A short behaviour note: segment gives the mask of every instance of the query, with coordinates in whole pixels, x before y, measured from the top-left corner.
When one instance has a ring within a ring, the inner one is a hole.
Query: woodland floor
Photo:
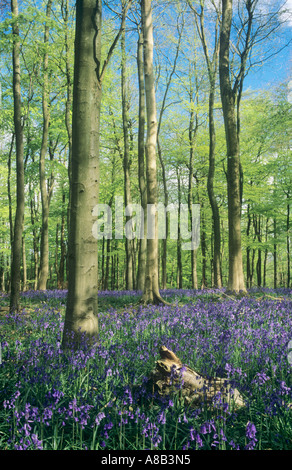
[[[270,449],[277,450],[292,449],[292,351],[292,304],[291,289],[251,289],[246,296],[239,298],[227,296],[223,290],[162,290],[162,296],[170,302],[170,306],[139,306],[140,292],[99,292],[99,311],[100,339],[93,349],[85,346],[79,351],[62,352],[60,345],[63,328],[67,291],[27,292],[21,295],[22,312],[12,315],[8,310],[9,298],[3,294],[0,298],[0,338],[2,354],[0,369],[0,449],[88,450],[194,450]],[[244,400],[244,406],[239,410],[215,401],[211,407],[187,405],[182,398],[180,385],[176,386],[170,396],[159,396],[149,388],[149,375],[155,366],[161,345],[176,353],[182,362],[207,377],[220,377],[229,379],[232,386],[238,389]]]

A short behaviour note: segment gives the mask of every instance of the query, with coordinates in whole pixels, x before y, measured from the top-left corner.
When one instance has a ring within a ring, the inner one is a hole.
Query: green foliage
[[[166,174],[169,203],[176,203],[178,199],[177,170],[181,178],[181,201],[186,204],[188,197],[189,157],[190,153],[189,128],[191,112],[197,119],[197,128],[193,144],[194,158],[194,202],[200,202],[206,246],[207,285],[212,286],[211,262],[213,246],[212,214],[207,192],[209,142],[208,119],[208,77],[203,53],[196,31],[194,17],[187,12],[184,4],[173,2],[167,10],[157,4],[154,10],[156,91],[158,114],[160,113],[178,44],[178,31],[184,26],[175,72],[170,82],[163,113],[159,138]],[[244,266],[247,262],[246,249],[250,249],[256,263],[260,252],[267,253],[266,275],[266,285],[273,285],[273,246],[277,246],[279,278],[283,284],[287,283],[287,238],[290,232],[287,228],[288,206],[291,207],[291,104],[288,100],[288,85],[284,84],[270,91],[244,92],[241,102],[241,123],[240,140],[243,175],[242,235]],[[50,126],[46,168],[48,189],[52,184],[49,227],[50,261],[51,276],[49,287],[55,287],[57,266],[60,260],[60,236],[56,242],[57,228],[65,214],[65,243],[67,243],[67,208],[69,200],[69,148],[65,117],[69,83],[72,93],[74,49],[74,7],[70,5],[68,24],[65,24],[64,5],[53,1],[53,11],[49,21],[50,35],[48,53]],[[43,42],[44,27],[46,19],[45,2],[39,2],[37,6],[26,0],[19,5],[20,13],[18,20],[21,42],[21,79],[25,151],[25,178],[26,206],[24,228],[28,275],[32,280],[34,275],[34,249],[39,255],[39,242],[41,234],[41,203],[39,185],[39,159],[43,123],[42,110],[43,76],[42,63],[45,50]],[[120,84],[121,51],[118,44],[104,79],[100,135],[100,178],[99,199],[101,203],[112,204],[113,222],[115,217],[114,197],[124,195],[122,106]],[[7,165],[13,129],[12,67],[11,63],[12,25],[17,19],[12,18],[7,8],[0,20],[1,88],[0,136],[0,174],[2,191],[0,198],[0,250],[7,259],[5,266],[6,289],[9,283],[9,268],[10,230],[7,185],[8,178]],[[222,228],[221,258],[224,283],[228,272],[228,244],[226,162],[226,149],[219,89],[217,85],[215,100],[216,150],[214,190],[219,208]],[[126,38],[127,62],[127,78],[129,93],[129,126],[131,146],[131,196],[134,203],[140,203],[137,154],[138,122],[138,91],[136,57],[137,31],[131,30],[129,21]],[[112,240],[110,244],[110,274],[115,260],[115,286],[123,287],[124,280],[125,240]],[[169,287],[176,285],[177,245],[176,240],[168,240],[167,279]],[[105,9],[103,36],[103,56],[104,58],[115,35],[115,21],[110,11]],[[10,183],[11,211],[14,216],[16,206],[15,147],[12,152]],[[191,281],[190,252],[183,252],[183,287],[189,287]],[[161,167],[158,160],[159,201],[165,200]],[[203,260],[201,245],[197,253],[198,284],[201,282]],[[107,259],[99,242],[100,272]],[[206,23],[207,35],[211,34],[212,18],[207,11]],[[69,70],[65,70],[68,51]],[[251,224],[248,236],[246,231],[250,219]],[[65,45],[65,34],[70,42]],[[277,226],[274,231],[274,219]]]

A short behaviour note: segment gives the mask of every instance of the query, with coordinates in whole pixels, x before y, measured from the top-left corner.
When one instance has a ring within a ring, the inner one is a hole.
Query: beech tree
[[[48,46],[50,27],[49,29],[48,20],[50,19],[52,6],[52,0],[48,0],[46,8],[46,19],[44,35],[44,43],[43,72],[43,87],[42,100],[43,122],[42,142],[41,143],[39,166],[39,175],[42,206],[42,220],[41,243],[40,269],[39,273],[38,286],[38,290],[46,290],[49,270],[49,232],[48,234],[50,196],[52,185],[47,191],[47,181],[45,167],[45,160],[48,146],[50,119],[49,86],[48,59]]]
[[[153,68],[153,34],[152,13],[151,0],[141,0],[141,11],[144,41],[144,64],[145,86],[147,126],[146,147],[145,145],[146,155],[146,170],[147,192],[147,201],[148,207],[151,207],[151,220],[149,224],[152,232],[147,239],[147,254],[146,271],[144,291],[142,297],[142,303],[165,303],[160,294],[159,289],[158,260],[158,215],[156,210],[158,201],[157,188],[157,174],[156,155],[157,133],[157,122],[156,107],[155,86]],[[147,221],[149,221],[150,210],[147,215]]]
[[[228,290],[236,292],[246,291],[243,270],[241,239],[241,208],[240,185],[240,166],[239,143],[237,128],[236,109],[236,90],[233,89],[230,76],[231,72],[230,67],[230,38],[233,8],[232,10],[232,0],[222,0],[222,19],[220,33],[219,72],[220,82],[220,87],[226,138],[227,154],[227,176],[228,198],[228,217],[229,239],[229,267]]]
[[[20,281],[20,276],[22,253],[22,240],[24,216],[25,205],[24,184],[24,140],[23,133],[21,89],[20,51],[21,49],[18,19],[18,4],[17,0],[11,0],[11,12],[15,19],[13,23],[13,91],[14,113],[14,127],[16,146],[16,161],[17,183],[17,203],[15,216],[14,229],[12,248],[11,279],[10,311],[18,311],[19,307]]]
[[[176,27],[178,35],[175,54],[174,58],[172,62],[170,71],[167,75],[166,83],[164,91],[161,105],[159,113],[157,129],[157,150],[160,164],[161,168],[163,187],[164,197],[164,203],[165,207],[168,207],[169,195],[168,196],[167,179],[166,170],[163,155],[163,151],[161,143],[159,137],[162,126],[163,116],[165,112],[168,105],[167,100],[173,77],[176,71],[177,64],[179,56],[181,45],[181,41],[183,33],[184,25],[184,16],[179,13],[177,20],[177,25]],[[162,241],[161,278],[162,289],[166,289],[167,283],[167,239],[168,235],[169,223],[168,214],[166,214],[166,219],[165,221],[166,225],[165,229],[166,235]],[[180,22],[180,16],[182,16],[181,23]]]
[[[137,46],[137,59],[138,79],[139,93],[138,142],[138,174],[141,206],[143,210],[143,217],[144,227],[143,238],[140,239],[138,257],[137,290],[141,290],[144,291],[146,271],[147,249],[147,193],[145,169],[145,111],[145,93],[144,72],[143,49],[144,44],[142,24],[139,28],[139,36]]]
[[[77,346],[83,334],[94,342],[98,334],[97,308],[98,304],[98,261],[97,242],[92,231],[96,207],[98,203],[99,175],[99,132],[102,84],[107,66],[122,32],[122,24],[102,65],[101,60],[102,8],[102,0],[76,0],[76,22],[73,103],[72,132],[72,171],[68,260],[69,264],[68,297],[62,343],[64,348],[73,340]],[[129,0],[122,14],[124,18],[131,3]]]
[[[121,66],[121,83],[122,105],[123,132],[124,142],[123,161],[124,177],[124,200],[126,208],[132,202],[131,197],[130,169],[131,163],[129,129],[130,122],[129,113],[129,98],[127,78],[126,49],[126,19],[124,15],[123,19],[121,39],[121,51],[122,55]],[[126,290],[133,290],[134,273],[133,258],[134,254],[133,249],[133,240],[126,236],[125,244],[126,258]],[[126,2],[123,0],[122,5],[123,11],[126,7]],[[126,219],[128,223],[131,223],[128,215]]]
[[[213,263],[214,275],[214,283],[215,287],[222,288],[221,267],[221,244],[220,221],[219,210],[214,189],[215,165],[216,135],[215,127],[214,110],[216,87],[216,80],[218,69],[219,39],[218,33],[219,29],[220,10],[216,10],[216,15],[214,23],[214,42],[213,53],[211,54],[208,47],[205,28],[205,1],[201,0],[200,4],[200,8],[196,9],[190,0],[188,0],[188,4],[195,14],[196,24],[198,32],[202,45],[207,67],[209,83],[209,109],[208,113],[209,125],[209,162],[207,188],[210,203],[212,210],[213,221],[214,243]]]

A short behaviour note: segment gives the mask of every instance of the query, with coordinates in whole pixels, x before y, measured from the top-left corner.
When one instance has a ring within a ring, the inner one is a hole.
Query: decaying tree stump
[[[233,409],[244,406],[244,402],[242,397],[237,389],[232,389],[228,379],[220,378],[209,379],[202,376],[194,370],[187,366],[182,364],[181,360],[171,351],[162,345],[159,352],[161,358],[156,363],[156,367],[149,376],[149,383],[153,391],[157,391],[160,396],[171,396],[178,393],[184,400],[185,404],[195,407],[202,405],[220,408],[225,402]]]

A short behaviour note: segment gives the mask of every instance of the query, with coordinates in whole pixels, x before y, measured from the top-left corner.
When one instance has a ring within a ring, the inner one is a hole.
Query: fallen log
[[[183,364],[179,358],[171,351],[164,346],[162,346],[159,351],[160,355],[160,359],[156,361],[156,366],[150,375],[148,385],[161,396],[170,396],[177,394],[182,397],[186,405],[194,407],[203,406],[220,408],[227,403],[231,409],[235,409],[245,406],[243,398],[237,389],[232,389],[229,380],[224,378],[207,378],[202,376],[197,372],[188,366]]]

